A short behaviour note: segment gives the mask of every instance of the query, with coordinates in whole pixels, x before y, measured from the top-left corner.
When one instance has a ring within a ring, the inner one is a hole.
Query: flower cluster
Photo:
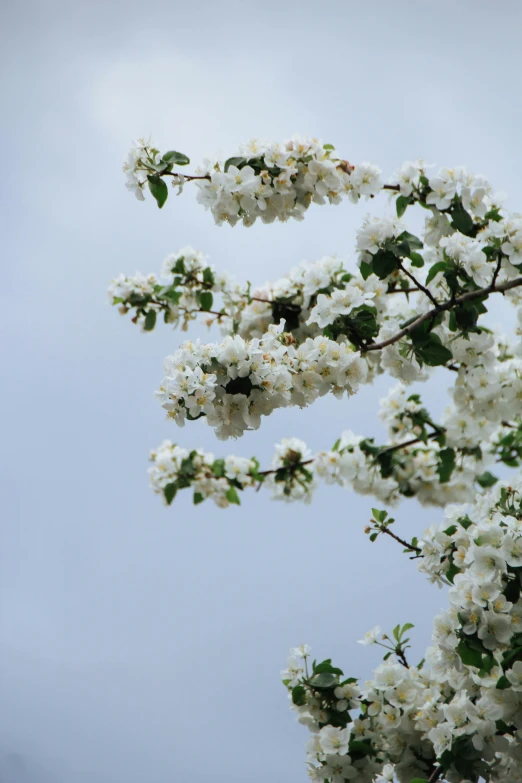
[[[142,140],[130,152],[124,167],[127,177],[127,186],[142,201],[146,181],[161,208],[168,197],[168,190],[163,178],[169,175],[180,189],[187,180],[197,180],[198,201],[211,211],[217,224],[225,222],[234,225],[240,221],[247,226],[252,226],[258,217],[265,223],[292,218],[301,220],[310,204],[339,203],[345,197],[355,203],[363,196],[368,198],[377,194],[382,186],[379,167],[369,163],[352,165],[336,157],[334,145],[324,144],[315,139],[295,136],[281,144],[269,144],[253,140],[240,148],[238,154],[223,161],[206,161],[193,177],[172,171],[174,165],[186,165],[190,160],[182,153],[168,152],[162,156],[151,144]]]
[[[266,224],[275,220],[302,219],[310,204],[339,203],[344,196],[356,203],[361,196],[371,197],[381,189],[380,170],[372,164],[362,163],[354,166],[336,157],[334,147],[328,144],[324,145],[315,139],[294,137],[281,144],[266,144],[254,140],[240,149],[238,154],[224,162],[216,161],[200,171],[209,177],[196,183],[199,189],[198,201],[211,211],[217,224],[225,222],[234,225],[239,221],[248,226],[253,225],[258,217]]]
[[[210,314],[224,320],[238,318],[248,299],[248,290],[243,290],[226,274],[219,274],[202,253],[188,246],[170,255],[165,259],[160,279],[152,273],[146,277],[138,272],[132,277],[121,275],[111,282],[108,293],[111,304],[118,306],[120,313],[124,315],[131,310],[135,310],[133,322],[140,323],[145,331],[151,331],[155,327],[158,314],[163,313],[165,323],[177,326],[181,323],[182,330],[186,331],[189,323],[201,313],[208,318]],[[222,295],[222,309],[216,313],[213,309],[215,295]]]
[[[463,502],[473,498],[477,488],[491,486],[498,479],[486,469],[495,459],[512,465],[522,458],[522,427],[513,423],[495,430],[496,435],[483,450],[447,446],[446,428],[433,422],[417,394],[409,394],[405,386],[399,383],[381,402],[380,417],[388,424],[389,441],[379,446],[372,440],[345,430],[329,451],[321,451],[314,455],[300,438],[284,439],[277,445],[270,469],[260,471],[257,458],[250,461],[253,466],[234,486],[239,492],[258,482],[270,488],[274,499],[310,502],[319,480],[344,487],[393,505],[402,497],[416,496],[422,505],[444,505],[450,502]],[[167,487],[177,480],[179,469],[178,456],[183,450],[166,440],[152,455],[153,466],[150,470],[152,487],[170,503],[174,496]],[[224,507],[223,496],[229,488],[225,482],[208,482],[202,494],[199,487],[200,472],[184,470],[184,481],[177,488],[193,488],[196,503],[211,496],[218,506]],[[213,455],[203,456],[203,452],[197,451],[201,469],[217,471],[216,477],[221,478],[222,459],[215,461]],[[236,492],[234,502],[240,503]],[[231,455],[230,460],[242,459]]]
[[[512,485],[500,484],[479,498],[472,507],[449,506],[444,524],[428,530],[420,542],[418,568],[433,581],[449,584],[449,609],[435,617],[432,644],[426,653],[426,663],[412,668],[405,659],[410,625],[397,626],[390,638],[376,627],[361,642],[386,647],[385,659],[363,687],[331,665],[330,660],[308,667],[309,647],[295,648],[282,676],[298,719],[313,732],[306,751],[312,781],[334,783],[348,778],[363,782],[393,780],[393,774],[402,783],[410,783],[413,778],[436,780],[443,776],[450,781],[487,779],[493,783],[519,783],[522,779],[522,743],[520,729],[522,722],[522,480]]]
[[[187,246],[166,260],[161,276],[121,276],[111,283],[110,301],[149,332],[159,316],[184,330],[198,314],[221,327],[222,342],[187,341],[165,361],[165,375],[156,397],[176,424],[204,417],[220,439],[241,436],[277,408],[294,405],[305,407],[329,392],[341,399],[383,374],[399,380],[382,401],[379,414],[389,430],[384,444],[346,430],[331,449],[313,455],[301,438],[287,438],[277,444],[270,468],[261,471],[258,459],[233,456],[218,458],[202,449],[190,450],[165,440],[151,456],[150,478],[153,489],[170,505],[179,490],[191,488],[195,504],[211,498],[220,508],[239,503],[240,491],[265,485],[276,500],[309,502],[319,481],[342,486],[391,504],[413,495],[423,504],[446,506],[445,523],[407,541],[399,536],[387,511],[375,509],[366,531],[372,542],[384,534],[396,540],[431,582],[448,588],[449,608],[435,618],[432,645],[417,668],[407,661],[409,622],[386,636],[376,627],[361,641],[386,648],[385,660],[363,684],[326,661],[311,661],[307,645],[294,649],[283,677],[294,711],[312,735],[306,752],[311,779],[316,783],[433,783],[443,777],[450,783],[522,783],[522,478],[502,484],[493,473],[497,463],[514,469],[522,464],[522,216],[508,214],[486,180],[459,167],[435,170],[421,161],[407,162],[383,185],[378,167],[341,160],[332,145],[295,137],[280,145],[251,142],[226,161],[208,161],[192,176],[177,170],[190,162],[182,152],[160,153],[150,142],[140,141],[125,165],[128,187],[142,200],[147,186],[160,208],[168,197],[168,179],[181,190],[185,182],[195,181],[198,201],[211,211],[217,223],[244,224],[303,218],[308,206],[389,193],[397,216],[367,217],[356,237],[357,265],[331,256],[300,265],[278,280],[255,288],[216,271],[203,254]],[[439,366],[450,379],[450,404],[437,424],[410,383],[427,381]],[[514,340],[502,334],[486,321],[488,297],[495,293],[518,309]],[[413,205],[421,205],[427,218],[419,236],[410,232],[403,217]]]
[[[197,504],[211,497],[219,508],[224,508],[233,503],[239,504],[237,489],[255,485],[256,481],[262,480],[265,476],[258,476],[259,463],[255,460],[230,455],[224,459],[216,459],[213,454],[200,449],[190,451],[165,440],[158,448],[149,455],[153,464],[149,470],[151,485],[155,491],[162,494],[169,505],[179,490],[188,487],[194,488],[194,503]]]
[[[192,420],[204,416],[220,439],[240,436],[246,429],[258,429],[262,416],[269,415],[274,409],[291,405],[305,406],[330,391],[340,398],[345,392],[352,395],[367,378],[366,362],[346,343],[338,343],[326,338],[309,338],[296,347],[294,336],[283,331],[284,320],[277,326],[271,326],[262,338],[247,342],[238,335],[226,337],[221,344],[185,343],[172,355],[165,360],[165,376],[156,395],[169,416],[181,425],[187,418]]]

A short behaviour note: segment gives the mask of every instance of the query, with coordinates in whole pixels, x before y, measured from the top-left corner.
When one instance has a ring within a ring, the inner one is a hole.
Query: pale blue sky
[[[375,414],[385,381],[348,401],[323,399],[308,411],[280,411],[239,442],[218,443],[201,421],[180,431],[166,421],[151,395],[162,376],[163,357],[176,348],[181,336],[165,328],[146,336],[108,307],[105,292],[109,279],[122,271],[159,271],[164,256],[188,243],[206,252],[217,266],[260,284],[303,260],[333,253],[353,258],[354,233],[369,206],[312,207],[303,224],[217,228],[189,190],[159,211],[151,200],[141,205],[124,188],[121,164],[132,139],[150,133],[161,147],[183,150],[196,162],[207,153],[233,154],[237,144],[254,136],[276,140],[298,132],[331,141],[350,161],[371,160],[388,173],[404,160],[419,157],[441,164],[464,164],[510,194],[509,207],[519,209],[522,202],[520,143],[521,10],[519,2],[333,2],[155,2],[21,2],[1,10],[3,287],[3,501],[0,642],[0,778],[3,783],[268,783],[305,781],[304,753],[307,731],[293,722],[279,678],[289,647],[305,641],[353,675],[365,677],[380,657],[355,643],[371,625],[413,621],[416,658],[429,640],[431,617],[446,601],[387,540],[372,546],[362,532],[373,502],[336,488],[319,490],[312,506],[274,504],[262,492],[244,497],[243,507],[222,512],[208,503],[194,509],[189,493],[166,510],[146,485],[147,452],[167,436],[185,445],[259,456],[266,464],[277,439],[302,435],[314,449],[329,447],[344,428],[384,436]],[[441,515],[408,502],[395,513],[406,536],[418,532]],[[445,406],[442,377],[426,398],[436,413]]]

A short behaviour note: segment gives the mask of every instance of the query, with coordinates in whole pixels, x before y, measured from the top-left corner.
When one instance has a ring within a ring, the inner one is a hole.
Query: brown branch
[[[300,467],[305,466],[314,462],[314,458],[301,462],[297,462],[290,466],[282,466],[278,468],[262,471],[258,471],[257,475],[262,475],[264,476],[274,474],[281,470],[285,470],[289,468],[292,469]]]
[[[401,261],[398,262],[399,269],[410,278],[417,288],[425,294],[436,307],[440,306],[437,300],[429,290],[428,288],[423,285],[415,278],[413,274],[408,271],[403,265]]]
[[[437,766],[434,770],[428,781],[428,783],[434,783],[440,778],[441,774],[444,771],[442,766]]]
[[[165,171],[161,172],[157,172],[158,176],[163,176],[182,177],[185,181],[202,180],[206,180],[210,181],[210,175],[189,175],[183,174],[179,172],[172,172]]]
[[[226,317],[230,317],[227,313],[210,310],[206,310],[199,308],[200,309],[188,310],[184,310],[186,314],[190,315],[196,313],[206,313],[214,315],[220,318]],[[162,310],[169,311],[170,307],[169,302],[152,298],[151,297],[150,304],[156,306]]]
[[[396,451],[411,445],[414,445],[418,443],[426,443],[423,439],[419,438],[415,438],[408,441],[397,444],[387,447],[380,451],[378,456]],[[441,433],[442,430],[433,433],[428,436],[428,439],[432,439],[438,437]]]
[[[399,649],[395,649],[394,653],[399,660],[399,661],[405,668],[409,669],[409,665],[406,658],[404,651]]]
[[[499,274],[501,268],[502,260],[505,257],[503,253],[499,251],[499,255],[496,267],[494,273],[492,283],[493,287],[496,283],[496,281]]]
[[[378,343],[372,343],[361,348],[361,352],[364,353],[369,351],[380,350],[398,341],[428,320],[432,319],[439,313],[450,310],[454,306],[464,302],[480,298],[496,292],[502,293],[506,291],[522,285],[522,277],[518,277],[513,280],[497,285],[494,282],[485,288],[465,293],[459,297],[448,300],[420,316],[393,336],[385,340]]]
[[[378,529],[383,533],[390,536],[399,543],[406,549],[409,551],[415,552],[419,554],[423,551],[419,546],[414,546],[398,536],[389,529],[389,527],[377,525]]]

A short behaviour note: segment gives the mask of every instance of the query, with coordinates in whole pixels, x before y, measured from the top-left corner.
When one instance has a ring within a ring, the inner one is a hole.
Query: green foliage
[[[159,208],[162,208],[168,197],[168,188],[165,182],[158,174],[147,176],[150,192],[155,199]]]
[[[213,294],[209,291],[202,291],[199,295],[199,299],[200,305],[203,311],[207,311],[211,310],[213,303]]]
[[[190,164],[190,159],[182,153],[175,151],[167,151],[162,157],[162,161],[168,164],[178,165],[182,166]]]
[[[147,311],[144,323],[144,331],[152,331],[156,325],[157,314],[155,310],[151,309],[151,310]]]
[[[232,504],[240,505],[240,501],[239,496],[237,490],[234,486],[230,486],[230,487],[226,493],[226,497],[228,501]]]
[[[492,486],[498,482],[498,478],[488,471],[485,472],[478,476],[477,475],[476,482],[483,488],[488,488]]]
[[[396,213],[398,218],[401,218],[404,214],[408,206],[413,203],[411,197],[407,197],[402,195],[399,195],[396,200]]]
[[[455,469],[455,450],[449,447],[439,450],[438,459],[437,471],[440,483],[447,483],[450,479],[454,469]]]

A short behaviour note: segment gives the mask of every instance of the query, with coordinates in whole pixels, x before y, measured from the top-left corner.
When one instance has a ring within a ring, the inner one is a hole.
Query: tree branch
[[[522,285],[522,277],[518,277],[513,280],[497,285],[494,281],[488,286],[482,289],[465,293],[459,297],[451,299],[439,304],[429,311],[420,316],[393,336],[385,340],[378,343],[372,343],[361,348],[361,353],[382,349],[400,340],[426,321],[434,318],[438,313],[450,310],[454,306],[464,302],[480,298],[496,292],[502,293],[506,291]]]
[[[411,445],[414,445],[418,443],[424,443],[424,440],[420,438],[416,438],[404,442],[387,447],[380,451],[378,456],[396,451]],[[429,435],[427,439],[432,439],[437,437],[441,434],[440,430]]]
[[[443,771],[443,767],[441,766],[437,766],[434,770],[428,781],[428,783],[434,783],[440,778],[441,774]]]
[[[423,285],[415,278],[413,274],[408,271],[399,260],[398,265],[402,272],[407,275],[417,288],[425,294],[436,307],[440,306],[439,305],[437,300],[429,290],[428,288]]]
[[[421,547],[415,546],[401,538],[394,533],[386,526],[377,524],[378,529],[383,533],[390,536],[404,547],[404,548],[417,554],[420,554],[422,551]]]

